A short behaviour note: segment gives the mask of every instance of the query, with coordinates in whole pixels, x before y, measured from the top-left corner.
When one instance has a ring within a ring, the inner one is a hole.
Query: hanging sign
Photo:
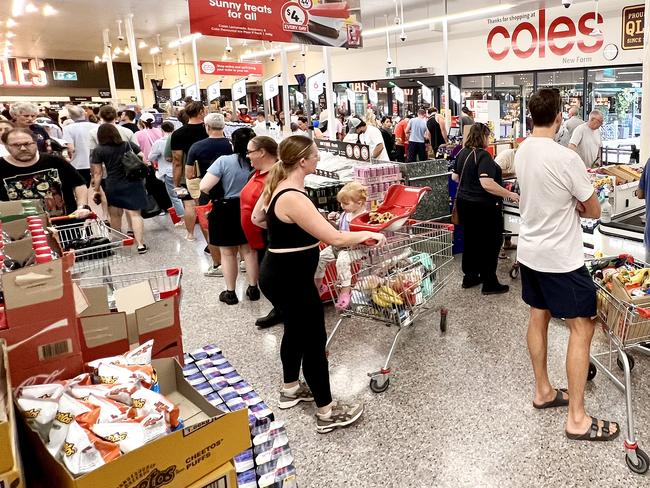
[[[313,0],[188,0],[191,32],[211,36],[260,40],[270,42],[303,43],[334,47],[355,48],[362,47],[362,34],[360,0],[348,0],[344,2],[326,3]]]
[[[232,101],[237,101],[246,96],[246,78],[242,78],[234,83],[231,88],[232,96]]]
[[[352,90],[348,88],[347,90],[346,88],[346,95],[348,99],[348,101],[352,104],[354,104],[356,100],[356,93]]]
[[[266,100],[270,100],[278,95],[279,95],[279,76],[275,76],[265,81],[263,86],[264,98]]]
[[[295,98],[297,103],[300,104],[304,104],[304,96],[300,91],[296,91],[295,94]]]
[[[0,87],[43,87],[48,85],[48,80],[43,61],[34,59],[22,58],[8,58],[6,59],[0,59]]]
[[[450,83],[449,86],[449,92],[451,100],[458,104],[462,103],[461,102],[461,95],[459,87],[452,83]]]
[[[200,101],[200,96],[198,86],[195,84],[194,84],[187,86],[185,89],[185,95],[186,97],[190,97],[195,101]]]
[[[201,73],[207,75],[230,76],[263,76],[263,65],[260,63],[248,63],[208,60],[201,60],[199,64]]]
[[[208,101],[210,102],[221,97],[221,84],[219,81],[208,86],[207,91]]]
[[[394,92],[394,96],[395,98],[398,102],[403,104],[405,100],[404,93],[403,89],[400,88],[396,86],[393,88]]]
[[[324,71],[316,74],[309,78],[308,83],[308,96],[311,101],[316,102],[318,98],[324,91],[325,77]]]
[[[371,104],[377,105],[378,103],[378,92],[375,90],[371,88],[368,88],[368,97]]]
[[[622,39],[621,46],[623,50],[641,49],[643,48],[644,38],[644,21],[645,5],[636,5],[634,6],[630,6],[623,9],[622,20],[623,25],[622,30]]]
[[[421,86],[422,96],[423,100],[427,103],[430,104],[432,103],[432,91],[429,87],[425,86]]]
[[[170,89],[170,100],[173,102],[180,100],[182,97],[182,85],[179,85],[175,87]]]

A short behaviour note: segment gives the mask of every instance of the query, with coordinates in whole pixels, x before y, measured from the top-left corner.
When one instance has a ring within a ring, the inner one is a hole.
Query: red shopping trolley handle
[[[73,213],[65,216],[53,217],[49,218],[51,223],[63,222],[73,220],[81,220],[75,216],[77,215]],[[84,220],[94,219],[98,218],[96,214],[91,212]]]

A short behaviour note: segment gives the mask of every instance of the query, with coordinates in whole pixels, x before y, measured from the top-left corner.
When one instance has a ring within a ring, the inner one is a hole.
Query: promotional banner
[[[221,94],[221,84],[219,81],[208,86],[207,91],[208,101],[210,102],[218,98],[220,98]]]
[[[231,76],[238,76],[236,77],[256,75],[257,76],[263,76],[263,67],[262,63],[248,63],[208,60],[200,60],[200,70],[202,74],[208,75]]]
[[[422,85],[421,87],[422,95],[423,100],[427,103],[430,104],[432,103],[432,90],[426,86]]]
[[[170,100],[173,102],[180,100],[182,97],[182,85],[179,85],[175,87],[170,89]]]
[[[200,95],[199,90],[196,84],[188,85],[185,89],[185,96],[188,97],[192,97],[192,99],[196,101],[200,101]]]
[[[360,0],[350,0],[338,2],[325,2],[313,0],[188,0],[191,32],[211,36],[293,43],[302,43],[334,47],[355,48],[362,47],[362,33]]]
[[[396,100],[400,103],[404,103],[405,99],[404,95],[404,91],[400,88],[396,86],[395,86],[393,90],[394,90],[394,96]]]
[[[346,88],[346,93],[348,100],[351,104],[354,104],[356,100],[356,93],[352,90],[348,88],[347,90]]]
[[[246,96],[246,78],[242,78],[234,83],[231,88],[232,98],[233,101],[237,101]]]
[[[461,102],[461,93],[459,87],[452,83],[449,84],[449,89],[450,99],[456,103],[460,104]]]
[[[265,81],[263,86],[264,98],[265,100],[269,100],[280,94],[279,93],[279,76],[275,76]]]
[[[318,98],[324,91],[325,77],[324,71],[316,74],[309,78],[308,83],[308,96],[311,101],[316,102]]]
[[[297,91],[295,93],[295,98],[297,103],[300,104],[304,104],[304,96],[301,92]]]
[[[368,97],[371,104],[377,105],[378,103],[378,95],[377,91],[371,88],[368,88]]]

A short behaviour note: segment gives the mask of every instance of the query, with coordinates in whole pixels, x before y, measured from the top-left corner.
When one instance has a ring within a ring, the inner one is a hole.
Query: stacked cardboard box
[[[20,458],[18,449],[15,416],[13,406],[13,399],[8,361],[7,346],[5,340],[0,340],[0,487],[8,486],[6,487],[18,488],[23,486],[23,482]]]

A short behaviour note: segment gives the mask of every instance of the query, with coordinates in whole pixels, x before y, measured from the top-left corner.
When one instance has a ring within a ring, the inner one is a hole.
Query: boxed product
[[[189,486],[216,471],[238,453],[251,446],[247,416],[244,412],[226,413],[212,406],[185,380],[180,364],[173,359],[168,358],[153,361],[160,393],[141,387],[133,393],[133,385],[119,385],[121,372],[109,372],[116,364],[102,362],[95,365],[97,375],[103,380],[101,385],[85,385],[80,377],[66,383],[67,388],[82,399],[68,398],[72,415],[62,415],[60,405],[54,419],[44,419],[40,425],[38,419],[46,412],[32,409],[25,391],[18,392],[16,396],[25,400],[18,408],[22,408],[27,444],[25,451],[33,455],[39,472],[45,473],[49,486],[76,488],[111,486],[126,488],[149,486]],[[176,430],[154,433],[148,443],[146,436],[138,439],[135,445],[128,445],[134,422],[119,418],[124,412],[115,409],[119,398],[122,402],[125,394],[131,403],[129,409],[136,419],[143,419],[146,428],[155,430],[161,414],[165,416],[164,423]],[[58,433],[50,429],[47,446],[42,436],[43,427],[49,423],[54,427],[55,421],[68,425],[65,441],[56,446],[57,458],[51,452]],[[58,385],[43,385],[52,390],[42,402],[58,395],[63,402],[66,394],[55,390]],[[103,398],[94,392],[103,388],[111,389],[111,394]],[[98,409],[102,415],[116,415],[104,423],[96,417]],[[86,411],[92,402],[104,402],[103,408]],[[71,474],[71,466],[77,473],[85,473],[75,477]],[[142,370],[135,368],[133,374],[141,374]],[[145,378],[153,380],[155,375],[147,374]],[[87,431],[85,425],[92,425]]]
[[[155,294],[149,281],[147,280],[125,287],[113,289],[106,285],[100,286],[84,287],[83,282],[81,290],[89,306],[79,316],[77,321],[83,357],[88,361],[118,354],[135,344],[142,344],[154,339],[153,358],[174,357],[183,362],[182,341],[182,332],[180,324],[180,288],[172,292]]]
[[[188,486],[187,488],[238,488],[236,472],[232,463],[228,462],[216,470],[210,473],[204,477]]]
[[[24,218],[28,216],[39,215],[44,215],[45,213],[41,200],[15,200],[11,201],[0,202],[0,222],[5,223]]]
[[[71,254],[60,259],[7,273],[3,273],[1,277],[5,303],[6,328],[0,330],[0,338],[7,340],[11,370],[13,385],[19,385],[27,378],[55,373],[70,377],[82,369],[83,363],[76,323],[77,312],[71,274],[74,258]]]
[[[13,406],[11,384],[8,365],[8,358],[6,342],[0,339],[0,487],[19,487],[23,485],[22,474],[17,439],[15,416]]]

